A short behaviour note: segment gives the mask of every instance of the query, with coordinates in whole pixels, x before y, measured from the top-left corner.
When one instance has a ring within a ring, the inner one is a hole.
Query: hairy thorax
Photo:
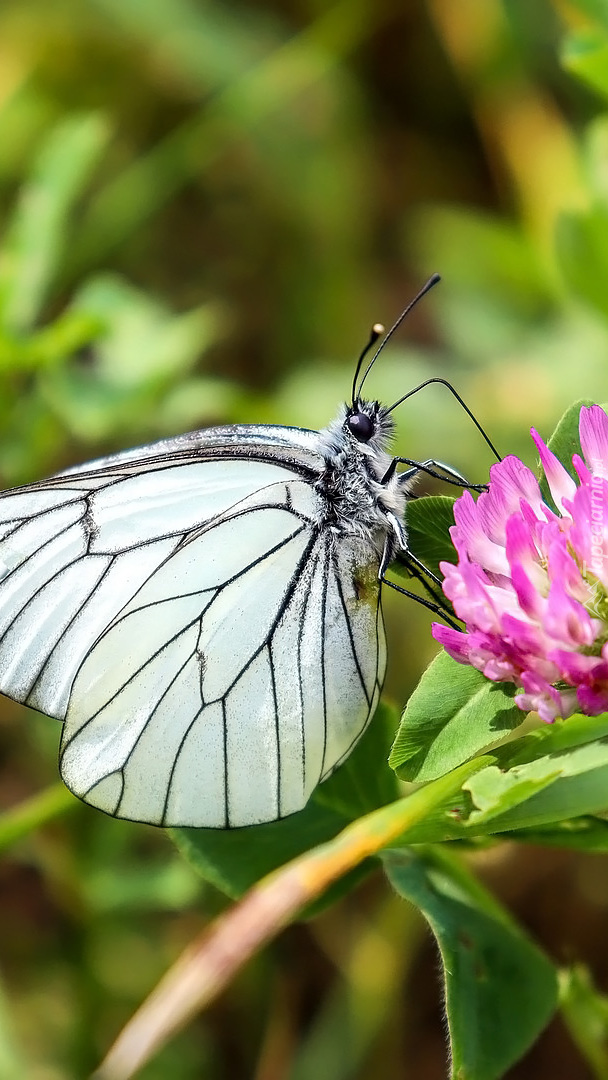
[[[397,476],[384,486],[380,481],[390,462],[388,455],[382,454],[380,460],[360,453],[357,447],[352,453],[347,449],[326,458],[324,469],[315,486],[321,498],[323,509],[323,519],[322,524],[333,528],[342,535],[352,535],[368,539],[381,552],[385,536],[392,528],[386,516],[389,511],[401,519],[405,510],[406,494],[399,486]]]

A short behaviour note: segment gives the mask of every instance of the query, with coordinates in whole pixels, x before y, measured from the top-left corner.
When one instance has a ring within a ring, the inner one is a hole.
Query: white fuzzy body
[[[378,432],[366,443],[359,442],[346,427],[347,407],[343,405],[335,420],[319,433],[318,449],[324,460],[323,471],[315,486],[324,501],[327,516],[326,523],[342,534],[359,536],[372,540],[378,553],[382,554],[386,537],[394,533],[393,516],[402,523],[410,483],[405,483],[396,471],[386,484],[381,483],[392,461],[388,451],[394,431],[392,420],[379,410],[375,417]],[[361,411],[368,410],[370,416],[376,404],[361,403]],[[400,530],[399,542],[405,537],[404,531]]]

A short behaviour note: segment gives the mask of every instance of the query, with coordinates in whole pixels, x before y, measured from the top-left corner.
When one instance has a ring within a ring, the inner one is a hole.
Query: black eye
[[[349,429],[358,441],[363,442],[369,441],[375,432],[375,425],[371,418],[365,412],[355,412],[348,416],[347,421]]]

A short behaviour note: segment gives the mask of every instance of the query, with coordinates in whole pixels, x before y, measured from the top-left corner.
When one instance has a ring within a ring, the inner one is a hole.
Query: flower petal
[[[464,492],[461,498],[455,503],[454,510],[458,542],[466,548],[469,560],[476,562],[486,569],[494,573],[508,574],[508,565],[504,548],[490,539],[482,524],[478,504],[473,499],[470,492]]]
[[[608,479],[608,418],[603,409],[597,405],[581,408],[579,420],[579,432],[581,445],[586,463],[593,474]]]
[[[543,502],[539,486],[535,476],[517,457],[510,455],[491,467],[489,489],[480,496],[477,502],[480,523],[484,531],[491,539],[500,544],[505,544],[505,531],[507,518],[519,509],[521,499],[525,499],[532,507],[540,512]]]
[[[608,588],[608,482],[597,476],[593,476],[590,484],[579,488],[572,502],[573,524],[570,533],[570,542],[577,555],[583,573],[592,575]]]
[[[561,537],[556,541],[550,544],[548,553],[547,562],[548,575],[551,582],[558,580],[562,582],[569,596],[583,604],[589,603],[590,589],[583,579],[578,564],[570,553],[565,538]]]
[[[515,701],[518,707],[538,712],[539,716],[545,723],[553,723],[556,718],[567,715],[576,709],[576,700],[574,696],[568,697],[544,680],[529,672],[522,676],[525,693],[515,697]]]
[[[544,442],[534,428],[531,428],[531,435],[538,451],[540,459],[555,505],[563,512],[563,498],[572,499],[576,490],[576,484],[562,464]]]
[[[545,570],[540,563],[539,554],[534,538],[535,528],[531,529],[526,523],[523,516],[513,514],[508,520],[506,530],[506,553],[512,576],[514,586],[519,596],[519,587],[513,576],[518,568],[524,573],[530,587],[538,596],[547,583],[547,575]],[[523,586],[523,580],[518,573],[518,579]],[[532,598],[527,591],[529,598],[528,603],[532,603]]]
[[[469,640],[469,635],[463,632],[457,631],[450,627],[442,624],[433,623],[431,629],[432,635],[437,642],[442,645],[453,659],[460,663],[467,664],[470,662],[469,657],[470,653]]]
[[[595,638],[595,626],[584,606],[568,596],[561,581],[555,581],[551,587],[543,622],[543,628],[548,636],[557,641],[561,641],[568,644],[574,649],[591,646]]]
[[[591,473],[582,459],[578,454],[573,454],[573,464],[578,476],[580,483],[584,484],[589,482],[591,477]]]
[[[518,601],[524,613],[529,617],[540,621],[543,616],[544,605],[543,600],[538,591],[532,583],[521,565],[517,564],[512,567],[512,578],[513,586],[517,596]]]

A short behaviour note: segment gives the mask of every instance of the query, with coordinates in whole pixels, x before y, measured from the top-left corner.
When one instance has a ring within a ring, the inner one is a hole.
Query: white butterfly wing
[[[184,433],[93,460],[83,465],[71,467],[56,475],[63,477],[101,472],[105,475],[112,469],[124,474],[129,469],[139,473],[143,468],[185,460],[197,460],[209,456],[246,458],[251,457],[258,459],[272,455],[273,460],[280,461],[300,467],[304,465],[314,468],[319,466],[318,442],[320,433],[307,429],[287,426],[243,424],[207,428]]]
[[[159,824],[220,826],[251,824],[286,815],[304,806],[315,785],[345,757],[373,714],[384,674],[385,652],[377,582],[377,555],[360,541],[339,541],[319,524],[319,502],[310,482],[315,461],[312,433],[273,429],[237,428],[198,433],[92,463],[89,467],[0,498],[0,674],[1,692],[61,719],[67,713],[61,753],[62,775],[76,794],[111,814]]]
[[[63,779],[78,796],[111,814],[157,824],[220,827],[250,825],[278,818],[302,808],[315,787],[351,749],[374,712],[384,672],[384,649],[377,591],[363,600],[356,596],[351,561],[337,563],[331,536],[314,526],[314,492],[297,480],[286,486],[291,498],[281,506],[242,510],[191,539],[165,561],[101,637],[84,662],[74,683],[62,741],[61,768]]]
[[[184,460],[127,472],[107,469],[90,476],[84,473],[62,477],[4,494],[0,503],[0,691],[60,719],[64,717],[73,678],[91,645],[125,604],[192,529],[218,517],[260,490],[282,490],[282,480],[293,480],[293,471],[266,461],[245,460]]]

